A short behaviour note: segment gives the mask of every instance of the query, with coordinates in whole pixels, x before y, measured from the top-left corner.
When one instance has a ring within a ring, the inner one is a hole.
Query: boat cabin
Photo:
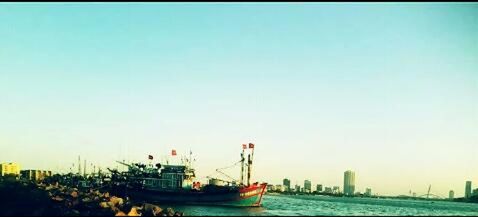
[[[182,165],[163,165],[160,174],[160,178],[143,178],[143,186],[148,189],[159,189],[164,190],[171,189],[169,190],[186,189],[193,189],[193,181],[192,181],[195,177],[194,170]]]

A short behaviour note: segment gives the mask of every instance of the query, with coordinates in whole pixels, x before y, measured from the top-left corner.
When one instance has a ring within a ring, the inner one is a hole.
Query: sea
[[[316,195],[264,195],[262,205],[262,207],[243,208],[212,206],[187,206],[171,205],[170,207],[182,212],[189,216],[319,216],[323,215],[330,216],[353,215],[362,216],[374,215],[385,216],[449,216],[478,216],[478,204],[474,203],[466,203],[446,201],[437,201],[394,199],[370,198],[357,198],[335,197]]]

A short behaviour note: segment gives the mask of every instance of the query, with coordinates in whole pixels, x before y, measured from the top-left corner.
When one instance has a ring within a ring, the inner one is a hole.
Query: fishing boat
[[[241,176],[240,180],[236,180],[232,179],[228,181],[208,176],[208,184],[202,184],[196,181],[195,170],[191,167],[191,158],[186,163],[178,165],[167,164],[163,165],[159,163],[152,165],[153,156],[149,155],[150,165],[138,163],[132,164],[126,164],[123,162],[118,162],[128,167],[128,172],[121,174],[115,174],[115,182],[118,189],[123,189],[126,195],[135,200],[140,200],[152,202],[173,203],[200,205],[234,206],[239,207],[256,207],[261,206],[262,199],[266,189],[267,183],[251,183],[251,174],[254,151],[254,144],[249,142],[249,145],[243,144],[242,152],[240,161],[236,163],[241,165]],[[246,150],[251,152],[246,163],[245,154]],[[227,175],[218,168],[217,172]],[[175,150],[172,150],[172,156],[176,155]]]

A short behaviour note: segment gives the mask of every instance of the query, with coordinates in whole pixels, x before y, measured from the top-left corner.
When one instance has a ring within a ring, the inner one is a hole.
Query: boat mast
[[[251,168],[251,163],[252,165],[251,156],[249,153],[248,158],[248,162],[247,167],[248,165],[248,169],[247,173],[248,171],[247,178],[247,186],[250,186]]]
[[[248,171],[247,182],[248,186],[250,186],[251,172],[253,159],[254,151],[254,145],[253,143],[249,143],[249,149],[252,149],[252,158],[250,153],[248,156]]]
[[[78,174],[80,177],[81,173],[81,158],[82,157],[78,156]]]
[[[86,166],[87,168],[86,162],[86,158],[84,161],[84,166],[83,170],[84,169],[83,175],[86,179]]]
[[[244,153],[245,155],[245,150],[247,147],[244,143],[243,146],[241,157],[241,180],[240,184],[243,185],[244,185],[244,166],[245,160]]]

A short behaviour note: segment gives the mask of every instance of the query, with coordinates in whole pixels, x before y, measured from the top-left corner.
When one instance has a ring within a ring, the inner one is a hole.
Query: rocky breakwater
[[[171,208],[164,209],[157,205],[146,203],[134,203],[128,198],[123,198],[112,195],[108,192],[102,192],[93,189],[81,190],[56,184],[57,185],[45,185],[41,184],[37,186],[45,191],[46,191],[51,199],[57,206],[60,211],[61,215],[74,216],[183,216],[184,213],[175,211]]]

